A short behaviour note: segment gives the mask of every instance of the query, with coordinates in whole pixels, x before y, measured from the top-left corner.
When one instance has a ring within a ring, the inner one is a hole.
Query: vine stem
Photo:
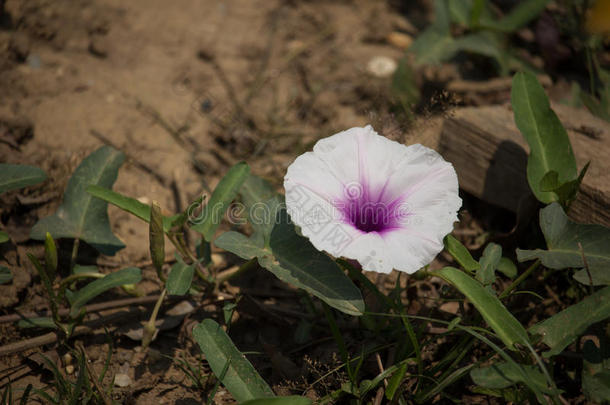
[[[499,299],[505,298],[530,275],[533,271],[537,269],[540,264],[541,264],[540,259],[538,259],[531,265],[499,295]]]

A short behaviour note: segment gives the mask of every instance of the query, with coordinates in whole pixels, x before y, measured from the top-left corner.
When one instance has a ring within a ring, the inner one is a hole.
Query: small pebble
[[[376,77],[385,78],[391,76],[397,68],[397,63],[391,58],[383,56],[375,56],[368,62],[367,67],[367,71],[371,74]]]
[[[114,384],[115,386],[120,387],[122,388],[127,387],[131,384],[131,378],[126,374],[120,373],[115,375]]]
[[[386,40],[392,45],[400,49],[406,49],[413,43],[413,39],[410,35],[400,32],[395,31],[387,35]]]

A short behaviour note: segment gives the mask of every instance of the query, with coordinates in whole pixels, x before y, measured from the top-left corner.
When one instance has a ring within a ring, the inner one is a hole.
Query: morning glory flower
[[[451,232],[462,202],[458,194],[458,181],[454,167],[433,150],[418,144],[406,146],[379,135],[370,126],[349,129],[318,141],[312,151],[299,156],[288,168],[284,181],[287,210],[293,221],[317,249],[335,256],[357,260],[364,270],[388,273],[393,269],[411,273],[430,263],[442,249],[444,236]]]

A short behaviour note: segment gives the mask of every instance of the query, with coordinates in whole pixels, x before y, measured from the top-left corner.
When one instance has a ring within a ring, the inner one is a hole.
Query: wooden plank
[[[527,156],[529,149],[527,144],[514,124],[513,113],[509,106],[467,107],[456,110],[443,124],[438,145],[438,149],[445,159],[453,163],[457,171],[461,188],[485,201],[516,212],[521,200],[531,194],[526,177]],[[579,222],[586,223],[596,223],[610,226],[610,124],[591,115],[588,111],[557,104],[553,108],[567,130],[572,143],[579,169],[583,167],[587,161],[591,163],[576,200],[570,210],[570,217]]]

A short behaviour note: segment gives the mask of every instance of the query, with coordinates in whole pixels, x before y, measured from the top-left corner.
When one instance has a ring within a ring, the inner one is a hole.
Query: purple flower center
[[[340,201],[336,205],[342,215],[342,220],[359,230],[365,233],[376,232],[382,234],[403,226],[401,221],[409,215],[406,205],[400,197],[394,199],[384,198],[383,188],[380,192],[372,192],[366,187],[359,186],[352,188],[348,185],[346,188],[345,197]]]

